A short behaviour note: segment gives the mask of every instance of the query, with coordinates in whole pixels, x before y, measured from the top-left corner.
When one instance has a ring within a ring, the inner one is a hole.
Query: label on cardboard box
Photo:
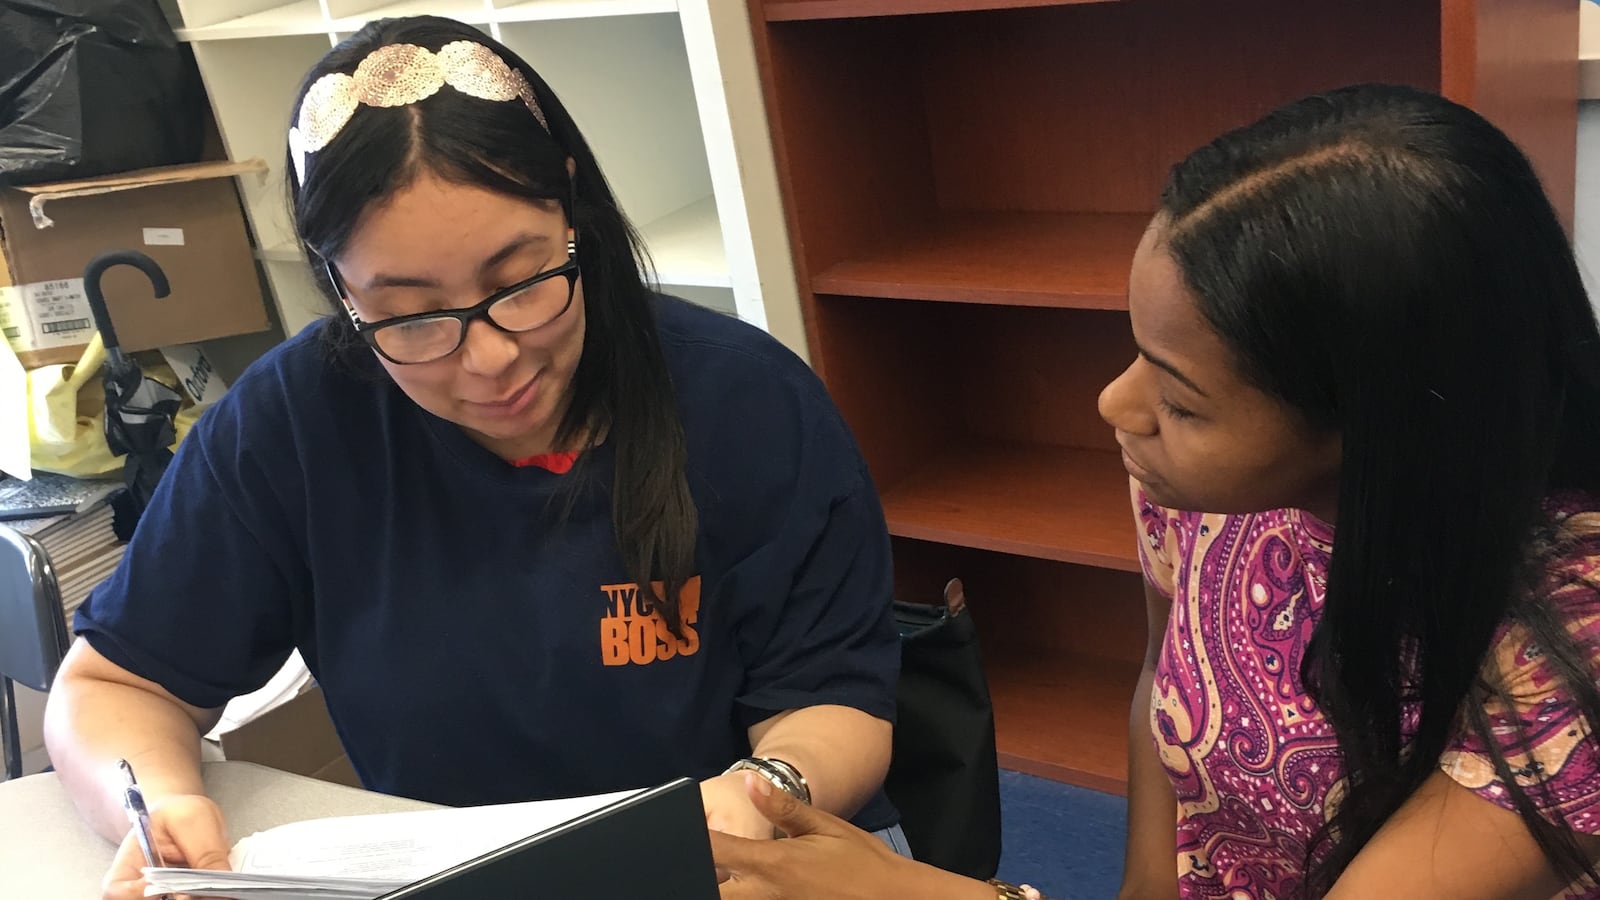
[[[198,408],[217,402],[227,390],[227,385],[216,371],[211,361],[199,345],[178,345],[159,348],[160,352],[178,377],[183,388]]]
[[[82,278],[75,278],[0,288],[0,328],[10,346],[17,352],[52,349],[86,344],[96,329]]]
[[[30,329],[22,305],[22,286],[0,286],[0,335],[11,348],[16,349],[23,332]]]
[[[183,228],[151,228],[147,227],[142,229],[144,243],[148,246],[185,246],[185,241]]]

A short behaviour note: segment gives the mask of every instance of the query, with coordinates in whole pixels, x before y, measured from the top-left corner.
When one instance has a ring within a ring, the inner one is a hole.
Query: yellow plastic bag
[[[42,366],[27,372],[27,401],[32,469],[78,477],[104,476],[122,470],[123,458],[111,454],[104,432],[105,398],[101,374],[105,353],[101,337],[96,333],[76,364]],[[172,386],[180,383],[172,369],[157,356],[153,361],[140,360],[145,374]],[[201,412],[188,397],[176,417],[177,442],[181,442]]]

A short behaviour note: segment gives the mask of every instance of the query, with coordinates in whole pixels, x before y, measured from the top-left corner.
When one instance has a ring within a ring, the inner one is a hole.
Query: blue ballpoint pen
[[[165,865],[156,843],[148,810],[130,764],[125,760],[119,760],[118,766],[124,775],[126,782],[123,793],[123,805],[149,867],[164,867]]]

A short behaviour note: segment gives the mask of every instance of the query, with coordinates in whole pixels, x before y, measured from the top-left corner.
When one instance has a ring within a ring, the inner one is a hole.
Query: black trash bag
[[[893,760],[883,789],[901,814],[901,823],[914,858],[943,869],[977,879],[994,878],[1001,856],[1001,818],[994,716],[975,629],[959,579],[947,584],[944,605],[895,602],[895,612],[901,635],[902,667],[897,693],[897,722],[893,739]]]
[[[20,185],[89,177],[150,167],[196,162],[203,155],[207,99],[190,48],[178,42],[157,0],[0,0],[0,185]]]

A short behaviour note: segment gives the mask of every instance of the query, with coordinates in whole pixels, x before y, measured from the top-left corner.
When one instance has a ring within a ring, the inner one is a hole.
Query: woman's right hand
[[[203,795],[174,795],[151,802],[150,811],[152,831],[164,863],[169,866],[202,869],[229,870],[229,846],[222,812],[215,802]],[[131,828],[121,844],[103,883],[103,900],[140,900],[144,898],[145,882],[142,870],[147,864],[136,836]]]

